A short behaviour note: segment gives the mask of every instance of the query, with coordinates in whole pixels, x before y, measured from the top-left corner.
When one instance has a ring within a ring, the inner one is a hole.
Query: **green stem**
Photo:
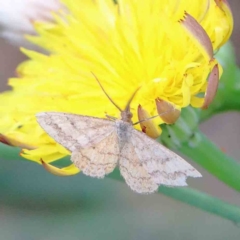
[[[227,156],[215,145],[205,136],[200,132],[195,132],[194,136],[189,141],[182,144],[178,150],[182,153],[187,156],[200,165],[209,172],[214,175],[226,184],[235,189],[236,190],[240,191],[240,164],[234,160]]]
[[[205,211],[219,216],[223,218],[227,219],[236,223],[240,223],[240,208],[237,206],[229,204],[219,199],[206,194],[188,187],[183,187],[173,188],[162,186],[161,186],[158,191],[158,192],[163,194],[167,196],[185,203],[198,208]],[[123,180],[118,171],[114,171],[113,173],[109,175],[111,179],[112,178],[116,180],[123,181]]]
[[[217,215],[230,220],[236,223],[239,223],[240,218],[240,208],[237,206],[232,205],[225,202],[217,198],[213,197],[209,195],[188,187],[178,188],[160,187],[159,192],[163,194],[178,200],[186,203],[195,207],[199,208],[203,210]]]

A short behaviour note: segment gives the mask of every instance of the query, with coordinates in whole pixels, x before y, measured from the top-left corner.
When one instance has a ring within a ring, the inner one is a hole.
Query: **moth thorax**
[[[116,124],[117,133],[119,142],[119,146],[121,150],[127,142],[128,143],[132,133],[131,131],[132,127],[131,123],[126,122],[122,120],[118,120],[114,123]]]

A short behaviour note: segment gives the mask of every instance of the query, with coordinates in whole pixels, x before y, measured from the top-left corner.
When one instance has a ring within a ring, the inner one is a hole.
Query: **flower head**
[[[9,84],[14,90],[1,94],[0,99],[7,104],[0,107],[1,116],[0,130],[4,136],[15,139],[30,147],[22,152],[22,156],[40,163],[41,158],[46,162],[50,162],[69,154],[66,150],[47,135],[37,124],[35,114],[44,111],[55,111],[102,117],[106,114],[118,117],[119,112],[106,96],[99,86],[92,73],[96,75],[106,91],[118,106],[123,109],[130,97],[137,88],[141,87],[131,103],[131,110],[133,114],[133,121],[138,122],[139,104],[144,114],[157,115],[161,107],[156,105],[156,100],[158,105],[161,101],[175,107],[178,115],[181,109],[191,105],[195,107],[202,107],[205,99],[198,94],[205,93],[208,86],[207,80],[213,69],[216,71],[217,62],[213,57],[213,50],[217,49],[227,41],[232,31],[232,18],[230,10],[224,1],[205,0],[191,1],[174,1],[152,0],[147,1],[121,0],[116,4],[111,0],[64,0],[68,12],[54,15],[55,23],[37,23],[35,27],[39,37],[29,37],[30,41],[40,45],[52,54],[46,55],[23,49],[23,51],[30,59],[19,66],[17,70],[19,78],[10,79]],[[162,123],[165,119],[154,118],[155,125]],[[213,98],[212,93],[207,103]]]

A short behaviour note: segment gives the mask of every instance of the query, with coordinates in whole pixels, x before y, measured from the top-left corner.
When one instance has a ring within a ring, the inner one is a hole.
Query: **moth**
[[[121,112],[121,119],[117,119],[110,117],[105,119],[88,116],[57,112],[43,112],[36,115],[38,123],[48,135],[71,152],[71,160],[84,174],[92,177],[101,178],[110,173],[118,166],[121,174],[131,189],[138,193],[147,194],[155,192],[160,185],[173,186],[187,186],[186,181],[187,177],[201,177],[201,174],[192,166],[179,156],[145,134],[133,128],[132,118],[132,114],[130,110],[130,104],[138,89],[137,89],[128,102],[124,110],[122,110],[116,105],[105,91],[99,81],[97,80],[100,86],[108,98]]]

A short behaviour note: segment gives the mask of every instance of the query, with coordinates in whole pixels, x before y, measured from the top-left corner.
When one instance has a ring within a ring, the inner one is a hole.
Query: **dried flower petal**
[[[213,47],[210,39],[203,27],[189,14],[186,11],[185,14],[184,19],[179,21],[185,28],[192,37],[193,35],[193,40],[195,39],[198,44],[204,52],[204,55],[208,57],[205,57],[209,60],[213,58]]]
[[[216,94],[218,86],[219,80],[219,71],[218,64],[216,64],[213,68],[209,76],[208,80],[208,84],[207,89],[205,93],[205,97],[203,106],[201,107],[204,109],[208,108],[208,107],[213,100]]]
[[[168,124],[172,124],[177,121],[178,117],[179,118],[181,111],[177,109],[170,103],[159,98],[157,98],[156,101],[157,111],[160,117],[164,122]]]

